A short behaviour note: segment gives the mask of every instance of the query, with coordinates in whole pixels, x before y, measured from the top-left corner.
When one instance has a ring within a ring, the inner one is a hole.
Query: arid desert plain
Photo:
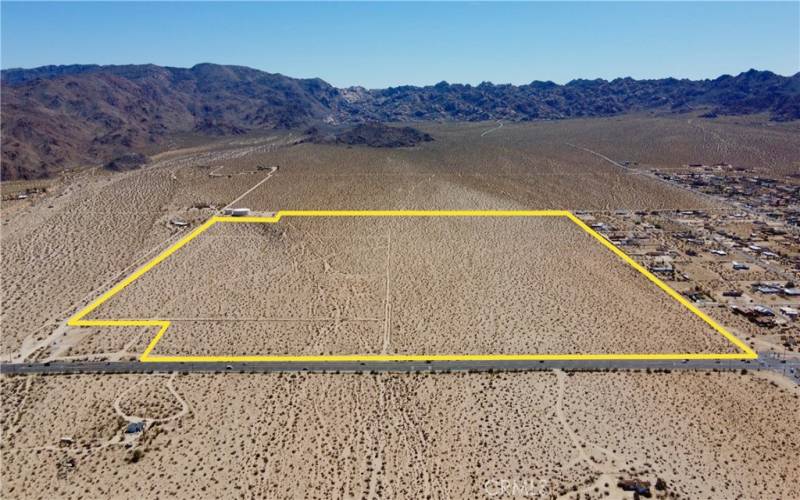
[[[764,123],[755,117],[718,119],[636,116],[523,123],[420,123],[435,140],[403,149],[309,143],[297,132],[277,132],[214,140],[179,137],[142,169],[113,173],[100,168],[77,169],[50,180],[6,182],[2,186],[2,362],[60,365],[94,362],[142,366],[141,356],[231,360],[251,356],[667,356],[675,368],[552,368],[546,364],[524,371],[435,369],[398,372],[363,369],[240,373],[224,360],[217,371],[147,369],[151,373],[2,374],[1,497],[5,498],[635,498],[620,485],[646,484],[655,498],[800,498],[800,391],[797,380],[800,297],[794,293],[800,276],[800,131],[795,123]],[[171,253],[83,316],[86,326],[67,322],[165,251]],[[212,219],[235,209],[248,209],[251,219],[217,221],[173,252],[168,251]],[[682,357],[722,357],[706,370],[681,368]],[[745,368],[724,363],[748,353],[759,353]],[[144,325],[108,325],[115,321],[152,322]]]

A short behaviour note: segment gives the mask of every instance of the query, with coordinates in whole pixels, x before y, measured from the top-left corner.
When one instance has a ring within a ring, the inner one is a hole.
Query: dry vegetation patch
[[[271,374],[179,375],[173,379],[174,389],[190,410],[178,418],[152,426],[136,440],[137,461],[123,445],[98,446],[120,429],[112,405],[117,398],[131,400],[123,404],[151,416],[177,409],[158,404],[171,405],[162,386],[172,377],[115,375],[67,377],[2,377],[3,396],[20,399],[29,385],[34,398],[14,411],[24,425],[4,431],[2,482],[4,498],[65,498],[114,496],[128,498],[219,496],[286,498],[376,497],[483,497],[502,480],[535,485],[546,499],[579,491],[593,499],[618,494],[617,478],[665,479],[668,493],[691,497],[793,498],[795,477],[800,473],[797,403],[797,392],[747,373],[540,373],[426,374]],[[36,450],[30,446],[56,445],[65,432],[91,448]],[[71,456],[75,464],[66,472],[58,465]],[[49,425],[36,425],[44,417]]]
[[[218,223],[91,313],[93,319],[166,319],[174,322],[153,354],[173,355],[471,354],[709,352],[737,352],[727,340],[565,217],[470,217],[408,218],[344,217],[305,218],[286,217],[276,224],[240,224]]]

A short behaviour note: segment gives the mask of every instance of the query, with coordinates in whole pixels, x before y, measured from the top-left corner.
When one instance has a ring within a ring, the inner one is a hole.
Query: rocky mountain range
[[[187,69],[149,65],[102,66],[92,65],[47,66],[38,68],[3,70],[0,77],[2,152],[2,180],[44,177],[71,166],[103,164],[118,156],[159,146],[172,134],[186,132],[214,136],[239,135],[255,130],[304,128],[316,124],[354,124],[371,122],[408,122],[438,120],[496,120],[517,121],[606,116],[645,110],[672,112],[703,111],[708,116],[737,114],[768,113],[773,120],[800,120],[800,73],[787,78],[767,71],[751,70],[738,75],[698,81],[673,79],[641,80],[622,78],[611,80],[575,80],[563,85],[538,81],[525,85],[496,85],[488,82],[475,86],[443,82],[426,87],[405,86],[373,90],[357,87],[338,89],[320,79],[297,79],[244,67],[202,64]]]

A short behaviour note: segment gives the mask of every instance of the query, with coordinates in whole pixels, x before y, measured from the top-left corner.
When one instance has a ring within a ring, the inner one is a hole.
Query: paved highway
[[[784,374],[796,383],[800,384],[800,360],[785,360],[764,354],[757,360],[703,360],[669,361],[648,360],[640,361],[491,361],[425,362],[237,362],[230,363],[218,362],[61,362],[39,363],[10,363],[0,364],[0,373],[7,374],[47,373],[52,374],[85,373],[113,373],[218,372],[253,373],[278,372],[433,372],[460,371],[533,371],[558,369],[567,371],[644,370],[770,370]]]

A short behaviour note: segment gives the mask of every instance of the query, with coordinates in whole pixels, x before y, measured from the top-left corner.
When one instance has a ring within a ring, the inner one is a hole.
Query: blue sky
[[[519,84],[541,79],[563,83],[575,78],[631,76],[635,78],[686,77],[695,79],[735,74],[753,67],[788,75],[800,71],[800,1],[776,3],[681,2],[567,3],[183,3],[1,3],[0,63],[3,68],[78,63],[116,64],[143,63],[188,67],[200,62],[243,65],[296,77],[320,77],[337,86],[360,85],[373,88],[407,84],[432,84],[442,80],[475,84],[485,81]]]

